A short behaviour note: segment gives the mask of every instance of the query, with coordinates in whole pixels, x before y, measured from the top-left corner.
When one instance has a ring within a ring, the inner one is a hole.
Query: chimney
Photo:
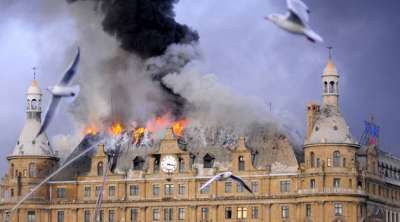
[[[320,111],[320,105],[319,105],[315,103],[309,103],[307,107],[307,127],[306,140],[308,140],[312,132],[315,122],[317,116]]]

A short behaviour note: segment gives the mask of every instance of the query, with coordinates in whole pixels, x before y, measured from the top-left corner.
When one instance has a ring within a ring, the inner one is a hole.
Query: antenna
[[[327,48],[329,52],[329,59],[332,59],[332,55],[333,47],[332,46],[328,46]]]
[[[36,73],[37,67],[32,67],[33,73],[33,80],[36,80]]]

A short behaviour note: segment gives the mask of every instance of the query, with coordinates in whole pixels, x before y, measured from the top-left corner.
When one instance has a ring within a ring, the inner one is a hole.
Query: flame
[[[183,119],[175,121],[172,125],[172,129],[173,131],[176,136],[182,136],[184,130],[187,126],[188,124],[188,120],[186,119]]]
[[[136,144],[138,144],[139,143],[141,139],[144,135],[146,129],[144,127],[140,127],[135,129],[133,135],[135,145]]]
[[[172,121],[169,113],[162,115],[149,120],[146,125],[146,128],[149,132],[153,132],[158,131],[167,127],[171,124]]]
[[[120,122],[116,122],[111,126],[110,131],[113,136],[119,135],[123,132],[124,128],[122,124]]]
[[[84,129],[84,134],[87,135],[93,135],[93,136],[97,134],[99,131],[99,129],[93,124],[92,124],[88,126]]]

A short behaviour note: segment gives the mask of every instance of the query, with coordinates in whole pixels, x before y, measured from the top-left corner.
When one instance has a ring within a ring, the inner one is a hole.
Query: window
[[[97,222],[103,222],[104,220],[104,210],[100,210],[98,215],[97,217],[97,219],[98,217]]]
[[[131,211],[130,222],[137,222],[138,220],[138,209],[136,208],[132,208]]]
[[[240,219],[247,219],[247,208],[243,207],[238,207],[237,210],[237,218]]]
[[[290,181],[280,181],[280,190],[283,194],[284,193],[290,192]]]
[[[153,210],[153,220],[156,221],[160,220],[160,212],[158,208],[154,209]]]
[[[206,186],[202,191],[201,189],[200,194],[205,194],[209,193],[210,187],[210,185]],[[200,187],[201,187],[206,183],[200,183]]]
[[[178,194],[182,195],[186,193],[186,186],[183,184],[179,184]]]
[[[115,222],[115,210],[111,209],[109,211],[109,218],[108,222]]]
[[[226,183],[225,181],[225,193],[231,193],[232,191],[232,182],[231,181],[227,181]]]
[[[310,155],[310,167],[313,168],[315,167],[315,156],[314,152],[311,152]]]
[[[36,177],[36,164],[34,163],[30,163],[28,167],[29,175],[29,177]]]
[[[333,183],[333,187],[335,188],[339,188],[340,186],[340,179],[338,178],[334,178]]]
[[[327,166],[330,167],[332,166],[332,162],[331,158],[328,158],[327,161]]]
[[[57,188],[56,192],[57,190],[57,198],[65,198],[65,188]]]
[[[289,218],[289,207],[287,206],[282,206],[281,209],[281,216],[284,220],[285,219]]]
[[[329,83],[329,93],[334,93],[334,83],[335,82],[331,81]]]
[[[116,188],[113,184],[112,186],[109,186],[109,197],[115,197],[116,193]]]
[[[245,169],[245,163],[244,158],[243,156],[239,156],[238,161],[238,171],[244,171]]]
[[[209,212],[208,208],[201,208],[201,219],[204,220],[208,220],[208,216]]]
[[[14,178],[14,173],[15,169],[14,164],[11,164],[10,170],[10,174],[11,178]]]
[[[244,192],[244,187],[241,183],[237,183],[237,192],[241,193]]]
[[[91,195],[91,187],[89,186],[85,186],[84,189],[84,197],[90,197]]]
[[[160,186],[157,184],[153,184],[153,196],[157,197],[158,196],[160,195]]]
[[[85,210],[84,213],[84,222],[91,222],[91,219],[90,210]]]
[[[225,210],[225,219],[231,219],[232,217],[232,208],[230,207],[226,207]]]
[[[64,211],[57,211],[57,222],[64,222]]]
[[[341,203],[335,203],[334,208],[335,206],[335,214],[336,216],[340,216],[343,215],[343,207]]]
[[[154,172],[159,172],[160,168],[160,158],[161,157],[157,156],[154,161]]]
[[[258,219],[259,217],[259,208],[257,207],[253,207],[252,210],[252,218],[254,219]]]
[[[28,211],[27,216],[27,221],[30,222],[36,222],[36,221],[35,217],[36,219],[35,211]]]
[[[251,183],[251,188],[254,193],[258,192],[258,182],[255,181]]]
[[[185,164],[183,159],[181,158],[179,158],[179,173],[184,173],[185,168]]]
[[[307,217],[311,217],[312,215],[312,211],[311,204],[306,204],[306,215]]]
[[[142,157],[138,156],[133,160],[133,170],[142,170],[144,165],[145,161]]]
[[[310,182],[310,189],[315,189],[316,187],[315,179],[311,179]]]
[[[325,80],[324,85],[324,93],[327,93],[328,91],[328,84]]]
[[[185,218],[185,208],[178,208],[178,220],[184,220]]]
[[[321,165],[320,158],[317,158],[316,161],[316,167],[319,167],[317,168],[321,167]]]
[[[164,192],[165,196],[172,196],[173,194],[174,185],[172,184],[165,184],[164,187]]]
[[[96,186],[95,193],[96,197],[98,197],[99,196],[102,189],[102,187],[100,186]]]
[[[173,208],[164,208],[164,221],[172,221],[173,219]]]
[[[103,162],[99,162],[97,165],[97,176],[103,176],[104,171]]]
[[[339,151],[335,151],[333,154],[333,165],[334,167],[338,167],[340,166],[340,162],[341,158],[340,153]]]
[[[130,185],[130,196],[138,196],[139,194],[139,185],[135,184],[134,185]]]
[[[215,158],[209,154],[206,154],[203,158],[203,167],[206,168],[213,168],[214,162],[214,160]]]

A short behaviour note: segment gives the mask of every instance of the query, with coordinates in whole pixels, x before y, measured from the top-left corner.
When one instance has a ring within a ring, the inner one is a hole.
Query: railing
[[[298,194],[337,194],[365,194],[365,192],[363,190],[359,189],[341,188],[328,188],[326,187],[321,190],[317,189],[304,189],[298,190]]]

